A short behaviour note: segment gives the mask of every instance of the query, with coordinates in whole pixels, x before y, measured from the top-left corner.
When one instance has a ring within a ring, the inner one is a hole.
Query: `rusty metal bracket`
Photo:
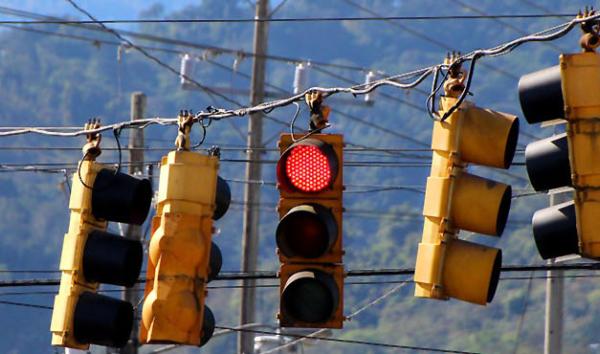
[[[177,151],[190,151],[190,136],[191,130],[194,120],[194,116],[192,112],[185,110],[180,110],[178,117],[178,134],[176,139],[175,144]]]
[[[321,92],[317,91],[311,91],[305,94],[305,101],[308,106],[310,110],[310,131],[321,130],[328,127],[329,120],[328,118],[331,110],[330,107],[323,104],[323,96]]]
[[[467,73],[462,67],[462,63],[459,59],[462,53],[459,52],[452,52],[448,53],[444,61],[444,64],[449,65],[448,73],[448,77],[444,85],[445,96],[449,97],[458,98],[462,94],[465,89],[465,81],[467,77]]]
[[[86,135],[87,143],[83,146],[82,150],[83,156],[83,160],[94,161],[101,153],[100,144],[102,136],[100,133],[90,133]],[[84,131],[95,130],[101,127],[100,119],[92,118],[84,125]]]
[[[581,28],[583,32],[582,36],[580,38],[580,45],[584,52],[595,52],[596,48],[600,47],[600,22],[596,20],[592,21],[585,21],[581,23]],[[577,19],[586,18],[595,15],[596,11],[591,7],[585,7],[584,11],[579,11],[577,15]]]

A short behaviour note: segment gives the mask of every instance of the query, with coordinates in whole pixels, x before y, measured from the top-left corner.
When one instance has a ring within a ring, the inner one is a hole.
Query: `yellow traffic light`
[[[133,308],[130,303],[96,293],[99,283],[106,283],[131,287],[137,282],[143,258],[142,244],[139,242],[106,232],[107,221],[142,224],[148,213],[152,195],[150,182],[132,177],[97,163],[93,160],[100,154],[99,144],[99,135],[92,135],[87,138],[96,141],[92,155],[88,153],[93,150],[88,149],[83,160],[79,163],[78,172],[74,174],[69,205],[71,212],[68,232],[65,234],[60,262],[61,278],[59,291],[55,298],[51,323],[52,345],[83,349],[87,349],[92,344],[119,347],[124,346],[128,341],[134,321]]]
[[[458,239],[460,229],[489,235],[500,236],[506,223],[511,201],[511,186],[464,172],[469,163],[508,169],[514,155],[518,134],[518,119],[511,115],[477,107],[466,101],[445,120],[434,122],[431,147],[433,151],[431,172],[427,182],[423,214],[425,218],[422,239],[418,249],[414,278],[416,284],[414,296],[439,299],[453,298],[484,305],[493,299],[498,281],[502,256],[502,250]],[[459,102],[457,97],[464,88],[462,84],[466,74],[455,76],[451,73],[446,85],[446,96],[441,99],[441,116]]]
[[[189,129],[184,139],[178,139],[181,150],[171,152],[162,158],[161,164],[159,188],[156,206],[157,210],[152,225],[152,237],[150,243],[145,294],[139,340],[143,343],[174,343],[201,346],[209,340],[214,330],[215,320],[211,311],[205,304],[206,284],[217,275],[221,266],[221,254],[218,248],[212,241],[213,219],[221,216],[226,212],[230,198],[230,192],[226,182],[217,176],[219,158],[185,150],[185,139],[189,139]]]
[[[276,232],[276,239],[280,263],[280,308],[278,317],[281,327],[336,328],[341,328],[343,324],[343,278],[344,278],[342,237],[343,153],[343,136],[335,134],[315,134],[295,142],[290,134],[282,134],[279,143],[281,156],[277,165],[278,187],[280,194],[278,209],[280,220]]]
[[[588,32],[582,38],[581,43],[586,52],[575,54],[561,54],[560,65],[529,74],[522,77],[519,82],[519,95],[522,109],[528,122],[532,124],[557,119],[564,119],[566,124],[566,133],[531,143],[527,146],[525,155],[528,174],[533,188],[539,191],[572,185],[574,200],[537,211],[533,216],[532,225],[535,242],[541,257],[545,259],[574,254],[596,259],[600,257],[600,237],[599,233],[600,197],[600,123],[598,119],[600,115],[600,56],[593,50],[600,44],[598,36],[594,33]]]

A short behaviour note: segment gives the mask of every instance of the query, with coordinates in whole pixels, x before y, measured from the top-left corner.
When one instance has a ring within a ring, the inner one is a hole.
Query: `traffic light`
[[[574,187],[574,200],[534,212],[532,227],[537,248],[542,258],[547,259],[573,254],[596,259],[600,257],[600,236],[598,232],[600,225],[600,122],[600,56],[592,50],[599,45],[598,38],[594,35],[595,41],[590,43],[590,50],[583,53],[561,55],[559,65],[523,76],[519,82],[519,98],[524,115],[529,123],[538,123],[561,118],[566,124],[566,133],[531,143],[526,148],[525,155],[527,171],[532,186],[537,192],[565,186]],[[586,36],[582,40],[585,49]]]
[[[483,305],[492,301],[498,282],[503,254],[499,249],[459,239],[458,234],[460,229],[499,237],[505,226],[511,203],[511,186],[467,173],[466,169],[468,163],[507,169],[510,165],[514,155],[518,134],[518,120],[515,116],[477,107],[466,100],[444,120],[434,121],[431,147],[433,151],[431,171],[427,181],[423,212],[424,222],[422,240],[418,247],[414,278],[415,284],[415,296],[438,299],[452,298]],[[464,89],[465,73],[451,72],[445,84],[445,96],[441,98],[440,116],[444,116],[459,102],[458,97]]]
[[[341,328],[343,324],[343,280],[344,276],[342,239],[343,151],[343,136],[338,134],[314,134],[307,138],[295,141],[291,134],[281,134],[279,145],[281,155],[277,165],[277,184],[280,194],[278,209],[280,219],[276,232],[277,251],[281,264],[279,273],[280,283],[280,308],[278,317],[281,327],[334,328]]]
[[[87,349],[92,344],[121,347],[127,343],[133,326],[134,314],[132,304],[124,301],[96,293],[100,282],[130,287],[136,283],[140,272],[143,256],[143,250],[140,242],[106,232],[108,221],[142,225],[149,211],[152,195],[150,180],[139,179],[94,162],[95,157],[100,154],[99,144],[99,135],[91,135],[88,140],[96,140],[95,147],[88,149],[73,178],[69,205],[70,213],[69,229],[64,238],[60,262],[61,278],[59,291],[55,298],[51,323],[52,345],[83,349]]]
[[[211,338],[215,327],[214,315],[209,307],[205,306],[206,284],[217,276],[222,264],[222,255],[217,245],[212,242],[213,221],[223,216],[227,210],[231,197],[228,183],[218,176],[219,157],[183,150],[173,151],[162,158],[161,165],[156,215],[152,222],[152,237],[150,242],[144,302],[140,327],[140,342],[145,343],[172,343],[202,346]]]

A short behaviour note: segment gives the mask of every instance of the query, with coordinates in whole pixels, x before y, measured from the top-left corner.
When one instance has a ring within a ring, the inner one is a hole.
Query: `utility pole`
[[[129,161],[130,163],[128,172],[132,175],[144,173],[144,153],[143,149],[144,143],[144,134],[142,129],[132,129],[129,138]],[[130,121],[141,120],[144,116],[146,105],[146,96],[141,92],[134,92],[131,96],[131,102]],[[130,340],[125,347],[120,350],[120,354],[137,354],[139,345],[138,340],[138,326],[135,320],[132,330]],[[141,240],[142,236],[142,228],[138,225],[127,224],[125,237],[136,240]],[[138,297],[135,289],[125,288],[123,295],[123,300],[130,302],[134,307],[138,302]],[[135,313],[134,318],[140,318],[139,314]]]
[[[547,270],[545,308],[545,321],[544,344],[544,354],[562,354],[563,314],[564,270]],[[549,195],[549,202],[550,206],[558,204],[567,200],[564,194],[554,192]],[[552,265],[556,263],[556,259],[549,259],[547,264]],[[554,129],[554,134],[558,133],[558,128],[555,124]]]
[[[562,354],[562,348],[563,318],[564,270],[547,270],[545,308],[545,324],[544,347],[544,354]],[[555,193],[550,195],[550,205],[556,205],[563,201],[560,194]],[[557,263],[556,259],[549,259],[547,263],[550,265]]]
[[[258,230],[260,211],[256,206],[260,203],[260,184],[246,183],[244,193],[244,211],[242,245],[242,272],[256,271],[259,235]],[[268,23],[264,21],[256,21],[254,27],[253,52],[256,53],[253,60],[250,95],[250,105],[256,105],[264,101],[265,61],[265,55],[267,51],[267,37]],[[249,161],[247,165],[245,177],[249,181],[261,179],[261,152],[257,148],[262,147],[262,113],[254,113],[250,115],[248,124],[247,155]],[[255,322],[255,280],[245,279],[243,282],[240,315],[240,325]],[[253,353],[253,335],[248,332],[240,331],[238,337],[238,353],[248,354]],[[268,19],[268,0],[256,0],[256,6],[255,19]]]

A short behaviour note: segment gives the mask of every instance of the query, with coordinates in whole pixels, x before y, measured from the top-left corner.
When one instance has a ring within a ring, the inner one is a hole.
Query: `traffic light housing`
[[[559,65],[523,76],[519,82],[519,98],[525,118],[530,124],[560,119],[566,124],[566,132],[555,136],[531,143],[527,146],[525,154],[527,170],[532,187],[537,191],[549,190],[560,187],[570,186],[574,188],[573,200],[535,212],[531,222],[537,248],[542,258],[546,259],[575,254],[594,259],[600,258],[600,236],[598,232],[600,225],[600,158],[600,120],[600,55],[591,50],[583,53],[560,55]]]
[[[279,273],[280,283],[280,308],[278,316],[281,327],[334,328],[342,328],[344,319],[343,312],[343,281],[344,277],[342,232],[343,210],[342,202],[343,190],[343,136],[338,134],[313,134],[308,137],[295,141],[296,137],[289,134],[282,134],[279,141],[280,157],[277,166],[277,186],[280,192],[278,211],[280,219],[276,232],[277,252],[281,264]]]
[[[503,254],[499,249],[459,239],[458,234],[461,229],[500,237],[506,223],[511,201],[511,186],[467,173],[466,168],[469,163],[506,169],[510,166],[515,151],[518,134],[518,120],[515,116],[477,107],[466,100],[447,119],[434,121],[431,147],[433,151],[431,171],[427,181],[423,212],[424,222],[422,240],[418,247],[414,277],[415,285],[415,296],[445,300],[452,298],[483,305],[492,301],[497,287]],[[462,82],[465,77],[463,72],[462,76],[450,77],[446,84],[446,95],[441,98],[440,116],[443,116],[459,103],[458,96],[464,89]]]
[[[99,283],[105,283],[130,287],[136,284],[140,272],[143,256],[143,250],[140,242],[106,232],[108,221],[112,221],[142,225],[148,213],[152,196],[150,180],[145,179],[141,180],[99,164],[89,157],[79,162],[78,171],[73,175],[71,196],[69,202],[70,216],[69,228],[64,238],[60,264],[61,278],[59,291],[55,298],[51,323],[52,345],[83,349],[87,349],[92,344],[119,347],[124,346],[129,339],[134,320],[133,304],[96,293]]]
[[[201,346],[205,344],[211,337],[215,327],[214,315],[209,307],[205,306],[206,284],[216,277],[221,267],[222,257],[220,250],[212,240],[213,220],[222,217],[227,210],[231,197],[227,182],[217,175],[219,163],[218,157],[201,154],[189,151],[172,151],[161,160],[160,178],[155,217],[152,222],[152,237],[150,242],[144,302],[140,327],[140,342],[145,343],[172,343]]]

